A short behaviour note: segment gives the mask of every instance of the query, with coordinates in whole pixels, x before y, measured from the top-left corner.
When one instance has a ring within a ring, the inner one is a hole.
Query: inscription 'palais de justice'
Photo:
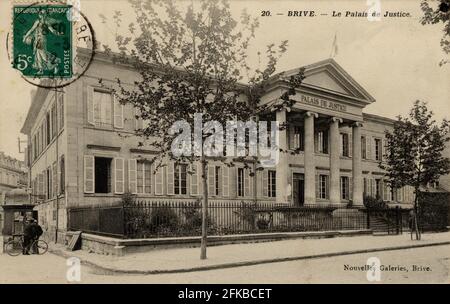
[[[344,105],[334,102],[315,97],[303,95],[300,95],[300,102],[313,105],[316,106],[333,110],[343,112],[347,112],[347,107]]]

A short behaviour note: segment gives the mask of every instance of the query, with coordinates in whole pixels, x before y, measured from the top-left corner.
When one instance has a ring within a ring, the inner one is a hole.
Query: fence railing
[[[321,231],[371,229],[384,232],[398,234],[408,227],[408,210],[392,209],[368,210],[364,208],[355,208],[323,206],[297,206],[269,203],[220,202],[210,201],[208,207],[208,235],[219,235],[253,233],[279,232]],[[134,203],[122,206],[79,208],[69,209],[69,228],[91,233],[129,238],[144,238],[186,236],[201,236],[201,227],[202,211],[201,204],[196,202],[156,202],[138,201]]]

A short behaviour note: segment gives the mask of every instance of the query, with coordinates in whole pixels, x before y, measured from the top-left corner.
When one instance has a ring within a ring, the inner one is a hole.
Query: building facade
[[[98,53],[86,74],[70,85],[61,89],[51,90],[40,88],[36,92],[22,130],[28,137],[28,151],[30,180],[34,201],[38,203],[39,220],[50,237],[61,239],[67,228],[67,207],[111,205],[119,202],[123,193],[130,192],[145,200],[166,201],[195,201],[202,194],[199,173],[189,174],[190,166],[195,170],[200,165],[175,165],[170,163],[154,172],[154,166],[150,160],[157,152],[148,147],[139,145],[140,139],[134,134],[144,123],[137,119],[135,109],[130,105],[121,105],[108,90],[98,84],[100,79],[107,84],[113,84],[120,77],[122,84],[131,86],[138,75],[131,67],[114,63],[106,54]],[[272,168],[267,168],[254,174],[242,163],[232,167],[224,166],[220,160],[210,160],[208,171],[208,191],[211,200],[236,201],[271,202],[299,205],[310,204],[344,204],[363,205],[363,196],[377,196],[388,202],[410,204],[414,196],[411,188],[391,190],[383,181],[384,172],[377,165],[383,160],[384,142],[384,132],[393,127],[393,121],[386,118],[363,113],[364,107],[376,101],[331,58],[306,67],[306,79],[295,97],[296,103],[291,112],[281,111],[273,114],[278,122],[289,121],[291,127],[280,132],[280,148],[298,153],[281,153],[278,164]],[[263,99],[263,103],[274,103],[287,88],[285,79],[298,71],[293,70],[278,75],[272,79],[271,85]]]
[[[3,192],[17,188],[22,188],[27,186],[27,182],[26,175],[27,169],[24,162],[11,157],[4,154],[4,152],[0,152],[0,192]]]
[[[5,203],[5,197],[6,193],[14,189],[27,187],[27,170],[24,162],[11,157],[4,154],[4,152],[0,152],[0,205],[4,205]],[[4,230],[3,229],[4,223],[4,215],[3,208],[0,206],[0,231]]]

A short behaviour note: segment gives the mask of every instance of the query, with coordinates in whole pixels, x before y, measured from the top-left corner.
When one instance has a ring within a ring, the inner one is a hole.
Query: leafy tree
[[[386,138],[387,139],[386,148],[385,163],[380,163],[380,167],[387,171],[388,182],[393,189],[409,186],[414,187],[415,200],[414,201],[415,219],[414,224],[416,232],[416,239],[420,239],[420,232],[418,228],[417,220],[418,214],[420,189],[438,180],[440,176],[450,173],[450,160],[442,155],[444,149],[446,144],[450,139],[447,135],[449,131],[449,122],[444,119],[441,124],[437,124],[433,117],[433,112],[427,108],[427,102],[416,101],[410,111],[409,116],[405,117],[399,116],[397,121],[394,124],[394,128],[392,132],[386,131]]]
[[[255,57],[249,57],[259,22],[243,10],[239,22],[233,18],[228,1],[204,0],[194,3],[154,0],[144,1],[130,0],[137,21],[129,24],[127,30],[130,36],[116,35],[118,55],[111,54],[115,61],[133,65],[140,76],[132,88],[123,85],[120,78],[112,89],[121,103],[131,103],[138,111],[136,118],[142,118],[146,125],[136,133],[142,138],[142,142],[155,148],[158,152],[153,161],[159,163],[157,167],[164,166],[167,160],[183,163],[200,162],[203,188],[202,213],[202,235],[201,258],[206,259],[206,238],[208,211],[207,165],[210,160],[205,154],[205,145],[194,145],[192,153],[181,154],[173,153],[172,146],[175,139],[181,132],[170,132],[173,125],[181,121],[184,127],[194,130],[196,114],[201,114],[203,121],[217,121],[223,127],[227,121],[235,120],[242,121],[254,120],[262,113],[268,113],[292,106],[293,102],[289,97],[294,94],[303,79],[303,70],[286,80],[287,90],[279,97],[279,101],[269,106],[261,106],[261,99],[276,68],[278,61],[287,49],[288,41],[283,41],[279,44],[269,44],[263,53],[257,52]],[[218,129],[211,127],[200,134],[203,143],[207,142]],[[122,14],[118,11],[113,18],[117,28],[122,26]],[[218,158],[228,166],[233,166],[238,159]],[[250,60],[254,58],[260,59],[257,67],[250,67]],[[104,49],[109,53],[112,49],[105,44]],[[192,145],[182,146],[189,151]]]
[[[443,36],[440,41],[441,46],[445,53],[450,53],[450,0],[439,0],[437,6],[431,5],[430,7],[430,0],[422,0],[421,4],[421,8],[424,14],[421,20],[422,25],[431,24],[436,24],[441,22],[444,24],[443,31]],[[449,61],[442,60],[440,64],[444,64]]]

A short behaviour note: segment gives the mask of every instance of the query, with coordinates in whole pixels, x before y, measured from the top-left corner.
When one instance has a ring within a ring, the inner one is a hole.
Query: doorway
[[[304,174],[300,173],[293,173],[293,201],[295,206],[303,206],[304,204]]]

